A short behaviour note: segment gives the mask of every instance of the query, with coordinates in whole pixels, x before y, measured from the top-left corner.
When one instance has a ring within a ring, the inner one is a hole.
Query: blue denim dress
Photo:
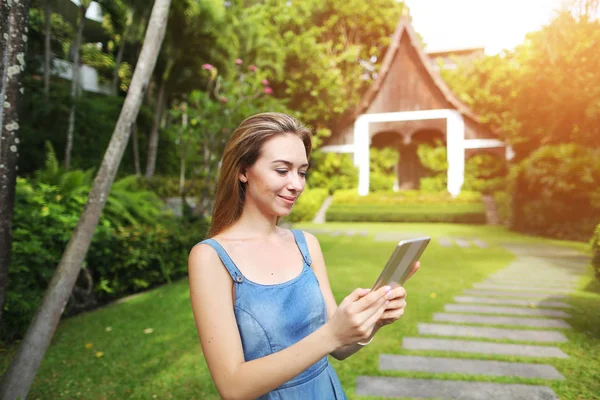
[[[304,259],[302,272],[291,280],[280,284],[264,285],[253,282],[244,277],[222,246],[212,238],[200,242],[211,246],[218,254],[233,280],[235,288],[235,297],[234,310],[246,361],[260,358],[282,350],[296,343],[322,326],[327,320],[326,306],[316,277],[310,267],[311,260],[303,232],[299,230],[291,230]],[[274,390],[260,397],[261,400],[271,400],[346,399],[337,375],[325,356],[295,377]]]

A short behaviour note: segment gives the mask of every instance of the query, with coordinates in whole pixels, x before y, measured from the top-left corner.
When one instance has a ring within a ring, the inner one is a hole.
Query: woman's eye
[[[281,175],[285,175],[287,172],[287,170],[277,170],[275,171]]]
[[[306,171],[302,172],[303,171],[299,172],[299,175],[304,178],[308,177],[307,176],[307,172]]]

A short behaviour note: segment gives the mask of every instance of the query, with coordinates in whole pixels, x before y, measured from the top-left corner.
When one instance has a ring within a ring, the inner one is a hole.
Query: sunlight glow
[[[502,49],[512,49],[524,41],[526,33],[538,30],[544,25],[548,24],[555,14],[555,10],[560,8],[562,0],[451,0],[405,0],[413,19],[413,26],[417,33],[421,35],[426,45],[426,52],[435,51],[481,47],[485,47],[485,53],[490,55],[499,53]]]

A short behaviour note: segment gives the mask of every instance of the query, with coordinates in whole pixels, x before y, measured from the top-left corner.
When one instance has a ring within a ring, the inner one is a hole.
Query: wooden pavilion
[[[369,191],[369,150],[371,146],[396,148],[401,156],[397,169],[397,188],[402,189],[417,189],[420,178],[427,175],[417,156],[417,148],[420,143],[434,143],[438,138],[446,144],[448,160],[448,191],[454,196],[460,192],[464,179],[465,158],[482,151],[492,152],[502,157],[509,156],[510,151],[498,137],[483,125],[478,117],[451,92],[434,67],[431,60],[424,51],[408,17],[402,16],[393,35],[391,43],[384,57],[377,77],[349,118],[341,122],[323,146],[322,151],[353,154],[355,164],[359,169],[359,194],[366,195]]]

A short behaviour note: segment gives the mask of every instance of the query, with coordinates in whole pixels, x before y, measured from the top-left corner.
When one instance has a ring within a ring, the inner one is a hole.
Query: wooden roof
[[[436,70],[432,67],[430,59],[423,49],[417,35],[413,29],[408,16],[402,16],[400,19],[393,35],[391,43],[383,59],[382,64],[376,79],[363,96],[362,100],[350,116],[341,123],[339,127],[343,128],[353,123],[359,115],[365,113],[384,84],[389,71],[393,67],[395,59],[399,50],[401,39],[407,35],[411,45],[415,51],[422,67],[447,102],[464,116],[476,123],[481,125],[481,119],[466,105],[457,98],[448,87]]]

